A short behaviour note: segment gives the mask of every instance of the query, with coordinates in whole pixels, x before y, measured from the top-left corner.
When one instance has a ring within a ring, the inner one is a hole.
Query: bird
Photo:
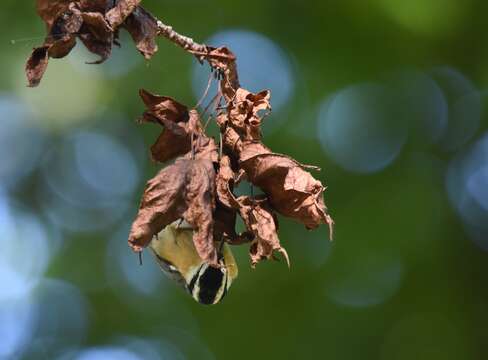
[[[221,302],[228,292],[231,285],[238,275],[238,267],[229,245],[222,241],[217,247],[220,267],[214,267],[202,259],[198,254],[193,241],[193,227],[185,221],[179,220],[166,227],[152,238],[149,247],[161,269],[167,276],[186,290],[198,303],[206,305],[213,305]]]

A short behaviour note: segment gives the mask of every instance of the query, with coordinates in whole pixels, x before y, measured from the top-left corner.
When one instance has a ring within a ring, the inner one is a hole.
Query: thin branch
[[[191,38],[180,34],[173,29],[173,27],[165,24],[159,20],[157,22],[158,30],[158,34],[166,38],[177,45],[183,48],[184,50],[202,54],[202,56],[208,55],[209,51],[207,46],[196,42]]]
[[[196,42],[191,38],[178,33],[172,28],[174,27],[165,24],[161,21],[157,19],[158,35],[164,37],[193,55],[197,57],[200,62],[207,61],[211,67],[222,73],[221,84],[222,93],[227,101],[228,102],[232,101],[237,90],[240,87],[235,55],[227,49],[223,48],[216,49]],[[222,49],[226,51],[218,51]]]

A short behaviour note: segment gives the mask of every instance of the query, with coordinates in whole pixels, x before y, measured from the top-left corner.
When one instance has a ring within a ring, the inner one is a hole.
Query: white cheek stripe
[[[208,268],[208,264],[204,263],[204,264],[193,268],[188,272],[192,274],[191,275],[187,282],[188,284],[189,285],[194,276],[198,276],[198,277],[194,284],[192,291],[192,296],[196,301],[200,301],[198,295],[200,291],[199,282],[199,278],[204,271]]]

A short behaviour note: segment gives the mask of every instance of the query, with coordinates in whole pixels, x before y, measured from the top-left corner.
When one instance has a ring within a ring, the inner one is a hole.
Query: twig
[[[175,31],[172,26],[167,25],[158,19],[157,23],[159,32],[157,33],[162,36],[163,36],[172,42],[179,46],[183,48],[184,50],[202,54],[202,56],[208,55],[208,49],[206,45],[200,44],[196,42],[191,38],[180,34]]]
[[[211,67],[217,70],[226,73],[220,81],[222,92],[227,102],[231,102],[238,88],[240,87],[235,56],[230,52],[227,54],[216,52],[215,49],[203,44],[197,43],[191,38],[178,33],[171,26],[164,24],[161,20],[157,20],[158,31],[158,35],[162,36],[182,48],[186,51],[197,57],[200,62],[207,60]],[[213,60],[218,59],[222,62],[218,66]],[[226,64],[222,67],[222,63]]]

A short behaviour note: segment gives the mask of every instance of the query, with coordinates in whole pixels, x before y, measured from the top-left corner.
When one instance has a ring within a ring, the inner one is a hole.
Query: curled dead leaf
[[[215,207],[215,170],[211,161],[204,159],[189,160],[185,159],[179,159],[172,165],[167,167],[161,171],[153,179],[149,181],[144,192],[139,211],[131,229],[128,242],[134,251],[140,251],[149,244],[153,236],[161,231],[164,227],[181,218],[185,219],[194,229],[194,243],[200,257],[214,266],[218,266],[217,255],[213,237],[213,214]]]
[[[88,50],[92,53],[99,55],[100,59],[90,63],[93,64],[98,64],[102,63],[110,57],[112,50],[112,46],[114,42],[114,31],[107,22],[102,14],[97,12],[86,12],[82,14],[84,22],[81,30],[78,36]]]
[[[228,107],[228,117],[230,124],[234,130],[241,134],[242,140],[250,141],[251,140],[259,140],[261,137],[261,123],[264,115],[271,111],[270,98],[270,92],[267,90],[254,94],[244,89],[240,88],[235,92],[235,97]]]
[[[320,170],[315,167],[302,165],[292,158],[286,155],[274,153],[260,141],[260,130],[263,116],[271,109],[270,102],[270,93],[266,91],[254,94],[242,89],[238,89],[234,97],[228,104],[227,111],[218,115],[218,123],[223,133],[223,142],[226,152],[238,163],[240,168],[245,171],[247,180],[259,187],[266,193],[273,208],[283,215],[294,219],[302,223],[309,229],[314,229],[323,223],[329,226],[331,240],[333,233],[333,221],[327,211],[323,198],[325,188],[320,181],[314,178],[307,170],[311,169]]]
[[[250,249],[251,263],[253,267],[261,260],[272,258],[275,251],[283,254],[289,266],[289,259],[285,249],[281,247],[277,233],[278,227],[278,221],[273,211],[266,198],[255,199],[247,196],[235,197],[232,191],[235,179],[235,175],[231,167],[230,158],[224,155],[220,162],[220,166],[216,181],[217,185],[217,195],[219,200],[225,207],[238,211],[246,226],[247,231],[236,238],[230,240],[231,243],[237,244],[252,241]]]
[[[113,7],[114,7],[117,0],[80,0],[76,2],[78,3],[77,4],[82,11],[93,12],[97,12],[104,13],[111,9]]]
[[[228,103],[230,101],[234,98],[236,92],[240,87],[237,69],[236,56],[226,47],[218,47],[220,48],[207,47],[207,52],[203,54],[194,54],[201,60],[207,60],[211,67],[222,73],[221,87],[222,93]]]
[[[315,179],[310,173],[305,170],[306,166],[285,155],[273,153],[260,142],[244,142],[242,146],[242,150],[240,154],[240,165],[246,172],[248,180],[262,189],[269,197],[270,204],[283,215],[299,221],[309,229],[314,229],[323,224],[328,224],[330,228],[330,237],[332,238],[333,221],[328,214],[323,198],[324,187],[320,181]]]
[[[189,121],[189,111],[187,107],[181,104],[172,98],[153,94],[143,89],[138,92],[144,103],[148,109],[147,113],[153,116],[145,118],[149,121],[155,120],[161,122],[162,125],[171,126],[171,122],[176,124]]]
[[[42,49],[47,48],[48,58],[61,58],[67,56],[76,44],[76,38],[80,39],[89,51],[99,56],[101,58],[93,63],[98,64],[104,62],[111,54],[113,44],[118,44],[117,39],[119,28],[126,28],[133,38],[137,48],[146,58],[150,58],[157,50],[155,39],[158,34],[156,20],[147,12],[139,6],[140,0],[84,0],[72,1],[50,0],[37,0],[37,11],[46,24],[48,30],[48,34],[42,46],[35,48],[26,64],[26,73],[29,85],[37,87],[46,69],[48,60],[40,61]]]
[[[140,4],[141,0],[119,0],[114,7],[107,11],[105,17],[112,28],[116,29],[115,28],[119,27],[134,10]]]
[[[188,153],[191,149],[191,135],[188,129],[190,116],[187,108],[171,98],[154,95],[144,90],[140,90],[140,95],[148,109],[143,115],[143,121],[152,122],[162,125],[164,129],[154,145],[151,148],[151,156],[154,161],[161,162],[165,162],[181,155]]]
[[[157,51],[158,47],[155,40],[158,35],[158,27],[157,20],[148,12],[143,8],[139,6],[127,17],[123,25],[123,26],[130,34],[138,50],[146,59],[150,59]]]
[[[290,268],[290,262],[289,257],[285,249],[281,246],[278,235],[278,221],[270,205],[266,199],[254,199],[247,196],[242,196],[237,199],[239,206],[239,212],[248,230],[254,234],[254,239],[250,248],[251,265],[255,267],[257,263],[265,259],[270,259],[274,258],[274,253],[278,252],[283,255]]]
[[[152,94],[144,90],[140,90],[140,95],[146,105],[147,109],[143,116],[143,121],[156,123],[164,126],[164,130],[151,148],[151,155],[153,160],[159,162],[165,162],[179,156],[186,154],[188,158],[203,158],[208,159],[214,162],[218,162],[217,148],[213,140],[204,135],[199,115],[196,110],[188,110],[188,108],[171,98]]]
[[[224,241],[228,243],[232,243],[232,241],[238,237],[238,236],[235,230],[236,223],[237,213],[234,209],[229,208],[217,201],[216,204],[216,208],[214,214],[214,239],[217,241]]]
[[[231,167],[231,159],[227,156],[223,156],[220,160],[219,167],[219,171],[217,175],[216,184],[218,200],[224,205],[228,208],[235,209],[239,209],[239,204],[232,192],[232,189],[234,185],[235,174]]]
[[[49,46],[41,46],[43,47],[34,48],[26,64],[25,70],[27,77],[29,80],[29,86],[33,87],[39,84],[47,68],[49,56],[48,55]]]
[[[37,0],[37,12],[46,24],[48,29],[50,29],[54,22],[59,16],[60,14],[68,9],[68,7],[72,0]]]

